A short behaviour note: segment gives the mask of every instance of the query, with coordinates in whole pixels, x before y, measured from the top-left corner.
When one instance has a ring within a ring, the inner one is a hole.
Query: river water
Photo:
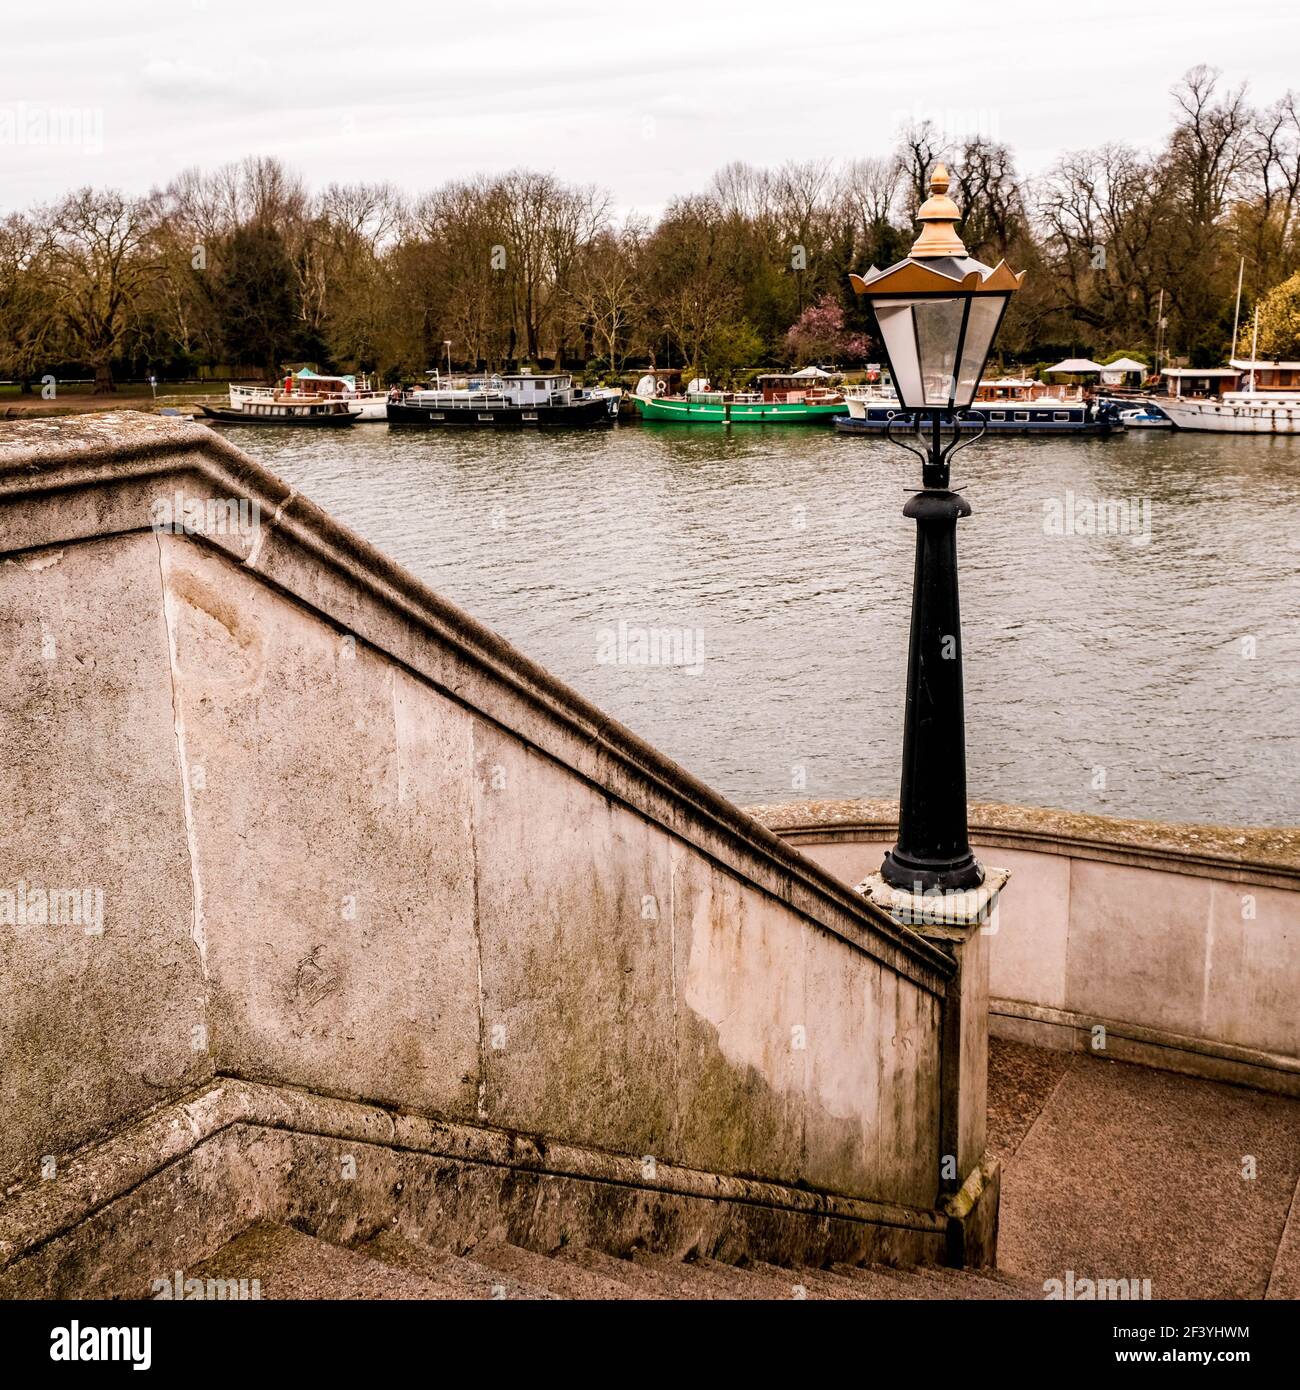
[[[622,425],[612,430],[526,435],[400,430],[365,424],[337,433],[234,426],[226,435],[335,516],[728,797],[742,803],[897,794],[914,529],[900,512],[920,465],[881,439],[838,436],[831,428]],[[956,457],[954,475],[975,509],[959,526],[970,797],[1112,815],[1244,825],[1300,824],[1300,441],[1137,431],[1107,439],[987,438]],[[670,630],[651,665],[637,630]],[[1088,525],[1104,500],[1129,504],[1101,514],[1101,527]]]

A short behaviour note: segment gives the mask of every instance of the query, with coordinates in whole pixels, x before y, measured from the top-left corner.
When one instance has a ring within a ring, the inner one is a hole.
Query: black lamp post
[[[931,180],[931,194],[917,214],[923,228],[906,259],[882,271],[872,268],[865,277],[850,276],[856,293],[867,295],[882,339],[902,410],[886,430],[887,437],[922,458],[922,487],[902,510],[917,523],[917,537],[908,667],[898,841],[882,862],[881,875],[896,888],[963,890],[982,884],[983,870],[970,849],[967,828],[963,699],[956,543],[956,520],[972,513],[968,501],[949,487],[951,455],[983,433],[984,416],[969,410],[1009,299],[1025,279],[1001,263],[993,269],[969,257],[953,226],[961,214],[947,194],[948,174],[939,164]],[[892,437],[895,421],[913,428],[928,425],[922,449]]]

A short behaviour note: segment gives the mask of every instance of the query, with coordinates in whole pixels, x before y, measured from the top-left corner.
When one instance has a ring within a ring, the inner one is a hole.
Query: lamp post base
[[[930,859],[911,856],[897,846],[887,852],[881,866],[880,877],[892,888],[922,892],[936,890],[962,890],[977,887],[985,881],[984,869],[970,850],[955,859]]]

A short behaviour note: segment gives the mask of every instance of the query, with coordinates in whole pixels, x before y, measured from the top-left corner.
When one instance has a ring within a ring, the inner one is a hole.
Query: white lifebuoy
[[[658,396],[663,396],[667,394],[667,388],[666,383],[662,380],[657,380],[655,386],[655,394]]]

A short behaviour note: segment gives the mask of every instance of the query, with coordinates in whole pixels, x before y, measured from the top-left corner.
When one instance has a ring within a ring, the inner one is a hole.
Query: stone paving
[[[1150,1279],[1154,1298],[1294,1298],[1300,1295],[1300,1101],[1081,1054],[1050,1052],[994,1039],[990,1059],[990,1147],[1003,1163],[999,1264],[1002,1272],[1031,1279]]]

